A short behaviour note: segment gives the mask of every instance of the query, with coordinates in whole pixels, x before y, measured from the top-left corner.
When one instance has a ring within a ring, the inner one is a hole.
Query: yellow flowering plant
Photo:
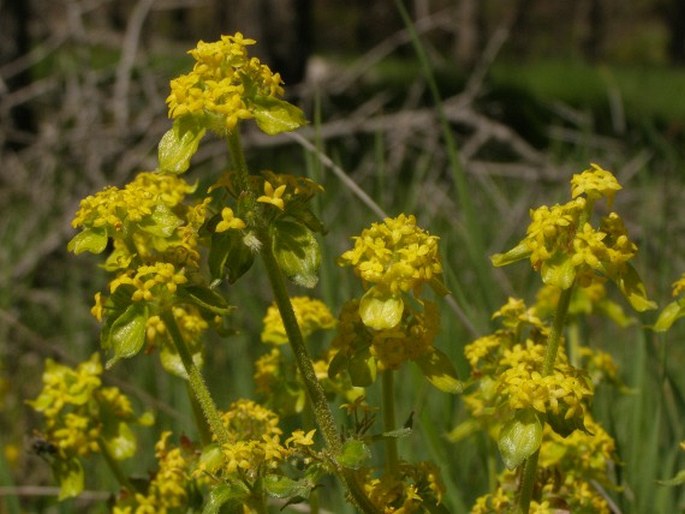
[[[291,296],[286,283],[312,290],[317,284],[322,255],[317,238],[325,232],[311,205],[324,188],[309,178],[269,170],[251,171],[243,152],[240,128],[252,121],[269,136],[304,126],[303,111],[285,100],[281,78],[247,51],[255,42],[239,33],[192,48],[193,70],[172,80],[166,106],[173,125],[159,141],[157,170],[142,172],[124,187],[110,186],[82,200],[71,225],[79,231],[67,245],[72,253],[106,254],[101,266],[109,275],[109,284],[96,294],[91,312],[101,325],[100,345],[106,358],[104,366],[97,355],[73,369],[47,360],[42,393],[29,404],[44,417],[40,448],[60,485],[60,499],[78,495],[86,485],[81,459],[100,453],[121,486],[110,503],[116,514],[143,514],[153,512],[266,513],[274,502],[284,505],[309,500],[316,513],[318,489],[328,474],[339,481],[351,506],[366,514],[446,513],[445,489],[437,463],[404,460],[397,440],[413,435],[413,413],[399,421],[395,406],[396,382],[412,365],[439,393],[460,394],[471,417],[448,435],[454,441],[480,430],[495,440],[506,469],[492,480],[495,487],[476,501],[472,512],[534,511],[609,512],[608,504],[591,485],[612,486],[606,468],[617,461],[614,441],[591,416],[590,405],[597,382],[621,383],[610,355],[584,344],[574,323],[587,314],[602,313],[624,327],[634,322],[606,293],[611,282],[638,312],[656,308],[631,261],[638,252],[617,212],[596,219],[596,205],[604,200],[609,208],[621,187],[614,175],[595,164],[572,178],[568,203],[534,208],[525,237],[509,251],[491,257],[496,267],[527,259],[544,282],[533,305],[513,297],[492,316],[499,328],[464,347],[472,376],[463,381],[438,342],[441,297],[446,293],[438,238],[420,226],[413,215],[390,216],[365,228],[336,262],[361,280],[361,294],[344,302],[337,317],[323,301],[304,295]],[[197,438],[164,429],[155,445],[156,470],[134,481],[117,464],[140,450],[132,425],[150,425],[150,415],[135,416],[127,398],[116,388],[102,386],[103,371],[142,354],[157,354],[164,370],[187,383],[196,405]],[[260,263],[274,294],[262,320],[262,354],[253,365],[256,400],[232,397],[227,408],[218,407],[201,371],[212,355],[205,342],[210,331],[229,338],[233,307],[226,291]],[[218,175],[192,183],[183,178],[208,131],[227,142],[227,167]],[[663,311],[654,328],[665,331],[685,313],[683,278],[674,285],[675,301]],[[339,418],[332,409],[336,402],[342,403]]]
[[[589,401],[593,394],[593,380],[615,376],[615,366],[608,356],[580,346],[575,336],[568,347],[572,352],[571,363],[563,345],[565,328],[575,315],[598,308],[624,326],[631,323],[619,307],[605,299],[604,283],[612,281],[637,312],[656,309],[656,304],[648,299],[645,287],[631,262],[638,248],[629,238],[622,220],[617,213],[611,212],[596,224],[593,219],[594,209],[598,201],[605,199],[609,208],[621,186],[611,172],[593,163],[591,168],[573,176],[571,183],[571,200],[565,204],[539,207],[530,211],[531,222],[524,239],[507,253],[493,255],[492,262],[496,267],[528,258],[534,270],[539,271],[544,285],[535,308],[529,309],[519,300],[512,300],[494,315],[504,319],[504,328],[467,346],[466,354],[480,387],[465,399],[471,410],[495,436],[504,462],[509,469],[521,468],[515,498],[499,495],[496,501],[493,496],[478,505],[476,512],[494,512],[507,505],[523,512],[554,508],[555,500],[545,498],[544,472],[538,464],[544,467],[545,435],[550,429],[561,437],[570,437],[580,431],[592,437],[593,433],[587,425]],[[598,506],[593,512],[608,512],[608,506]],[[604,457],[611,458],[611,452],[607,450]]]
[[[48,404],[60,394],[44,392],[31,405],[46,417],[45,444],[56,448],[53,468],[62,488],[62,498],[77,495],[84,486],[79,457],[99,449],[116,475],[121,488],[114,503],[114,513],[172,512],[202,508],[204,512],[267,512],[268,497],[294,503],[310,497],[325,474],[336,475],[345,486],[347,500],[364,513],[403,512],[441,508],[442,488],[437,469],[428,463],[409,464],[399,458],[395,439],[410,434],[412,426],[398,427],[395,423],[392,376],[407,361],[415,361],[429,380],[440,389],[456,393],[461,386],[446,355],[432,345],[440,323],[436,304],[420,295],[424,284],[444,292],[436,237],[417,226],[415,218],[404,214],[366,229],[339,263],[353,266],[368,291],[355,305],[358,340],[346,331],[350,320],[337,320],[322,301],[306,296],[289,297],[286,280],[306,289],[316,286],[321,257],[317,235],[325,230],[311,208],[311,200],[324,189],[308,178],[266,170],[253,174],[247,164],[240,139],[241,125],[252,120],[268,135],[296,129],[305,123],[302,110],[284,100],[281,77],[247,52],[255,42],[238,33],[215,42],[200,42],[189,52],[194,60],[193,70],[172,80],[167,105],[173,125],[159,141],[157,170],[143,172],[122,188],[110,186],[82,201],[72,223],[79,231],[67,245],[73,253],[107,254],[101,267],[111,275],[107,287],[96,294],[91,313],[102,325],[100,341],[108,369],[140,354],[158,354],[164,370],[187,382],[197,405],[199,441],[164,431],[155,447],[158,469],[146,480],[131,481],[116,465],[116,459],[132,456],[136,449],[128,423],[136,420],[127,409],[113,428],[97,420],[106,399],[117,400],[110,389],[99,390],[99,377],[81,391],[75,411],[57,415]],[[212,330],[225,337],[232,310],[222,284],[237,282],[260,259],[275,295],[264,319],[262,341],[272,348],[255,363],[255,385],[265,405],[244,399],[234,401],[226,411],[218,408],[201,372],[206,356],[205,335]],[[207,131],[227,141],[229,166],[204,190],[183,178]],[[384,374],[383,433],[373,433],[374,416],[364,397],[377,368]],[[350,426],[339,431],[330,404],[335,396],[349,403]],[[341,327],[331,348],[308,349],[314,333]],[[371,457],[374,442],[386,442],[386,467],[382,471]],[[302,427],[284,432],[279,416],[302,416]],[[45,377],[54,376],[58,365],[48,361]],[[361,421],[356,414],[361,408],[368,409]],[[98,377],[103,367],[91,360]],[[74,438],[79,439],[79,452],[74,453]]]

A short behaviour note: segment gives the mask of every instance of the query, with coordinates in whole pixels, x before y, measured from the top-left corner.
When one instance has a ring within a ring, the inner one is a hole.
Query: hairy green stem
[[[209,391],[201,373],[195,364],[183,338],[172,312],[168,310],[162,313],[161,318],[165,325],[173,343],[178,352],[188,376],[188,382],[197,400],[211,430],[217,441],[221,444],[227,444],[229,440],[228,432],[222,422],[219,412]]]
[[[543,364],[542,375],[546,376],[552,373],[558,352],[564,325],[569,306],[570,301],[574,288],[574,283],[568,289],[562,290],[558,302],[555,313],[552,327],[547,344]],[[519,490],[518,511],[523,514],[527,514],[529,511],[537,469],[537,465],[539,456],[539,449],[526,460],[523,471]]]
[[[102,437],[98,437],[97,442],[99,449],[105,460],[108,466],[114,475],[121,487],[128,489],[130,491],[135,491],[130,481],[121,468],[118,462],[111,453]]]
[[[268,234],[264,233],[261,238],[263,245],[261,253],[274,295],[275,301],[280,314],[299,370],[305,385],[309,400],[313,409],[316,421],[323,435],[326,445],[333,456],[337,457],[342,451],[342,439],[336,427],[333,415],[323,389],[318,380],[311,359],[305,345],[287,290],[284,277],[274,255]],[[373,514],[379,513],[378,509],[369,500],[358,481],[353,470],[342,468],[339,472],[347,487],[353,503],[364,513]]]
[[[188,382],[186,382],[186,388],[192,409],[193,415],[200,439],[203,445],[206,446],[212,443],[212,433],[201,407],[193,390]]]
[[[382,404],[383,428],[386,433],[396,430],[396,424],[394,388],[394,371],[389,369],[382,372]],[[395,437],[385,437],[386,459],[386,470],[389,474],[393,474],[397,472],[399,468],[399,462],[397,440]]]
[[[233,168],[236,173],[236,185],[239,191],[243,192],[249,190],[248,181],[249,172],[242,147],[239,130],[239,125],[237,125],[231,133],[227,137],[227,142],[230,156]]]

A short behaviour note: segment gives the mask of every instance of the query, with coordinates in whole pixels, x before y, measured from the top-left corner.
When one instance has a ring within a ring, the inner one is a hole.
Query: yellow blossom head
[[[200,121],[202,125],[221,134],[231,133],[240,120],[255,118],[261,129],[270,134],[294,129],[303,124],[304,119],[300,110],[279,98],[284,94],[280,75],[273,72],[257,58],[248,56],[247,47],[256,42],[237,33],[233,35],[223,35],[219,41],[209,42],[200,41],[195,48],[188,52],[195,61],[193,70],[172,80],[170,84],[171,91],[166,101],[169,109],[169,117],[175,119],[191,116]]]
[[[607,198],[609,205],[612,203],[615,195],[622,187],[618,182],[614,175],[609,171],[602,169],[599,165],[592,163],[591,168],[573,176],[571,181],[572,189],[572,199],[584,194],[589,200],[595,200],[603,197]]]

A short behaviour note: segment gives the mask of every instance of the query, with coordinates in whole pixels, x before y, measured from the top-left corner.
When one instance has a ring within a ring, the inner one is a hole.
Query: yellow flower
[[[252,39],[244,38],[242,34],[238,33],[232,36],[225,35],[218,41],[208,43],[203,41],[198,42],[196,48],[187,52],[196,60],[192,71],[171,81],[170,85],[171,91],[167,99],[170,118],[177,118],[187,115],[206,115],[220,120],[217,128],[230,132],[234,129],[239,120],[253,118],[252,101],[256,95],[263,97],[278,97],[283,95],[282,81],[279,73],[272,73],[270,69],[256,58],[249,58],[246,47],[255,43]]]
[[[284,210],[285,203],[282,197],[286,189],[286,185],[281,185],[274,189],[273,185],[268,181],[264,181],[264,195],[258,197],[256,201],[263,203],[267,203],[273,205],[279,209]]]
[[[325,330],[335,328],[336,321],[329,309],[322,301],[304,296],[291,298],[294,312],[302,334],[305,339],[318,330]],[[261,336],[261,342],[280,345],[288,343],[288,339],[279,310],[274,302],[268,309],[263,321],[263,330]]]
[[[223,232],[232,229],[241,230],[245,228],[246,226],[245,222],[242,219],[235,217],[232,209],[228,207],[223,208],[221,213],[222,221],[217,224],[215,231],[218,232]]]
[[[154,300],[163,302],[168,300],[176,293],[178,285],[186,283],[188,279],[185,275],[185,270],[176,271],[175,267],[172,263],[157,262],[152,265],[142,265],[136,271],[130,270],[120,275],[110,282],[110,293],[114,293],[122,285],[126,284],[134,286],[135,289],[131,296],[132,301],[136,302],[143,301],[150,302]]]
[[[672,284],[672,293],[673,297],[677,297],[685,291],[685,272],[681,277],[681,278],[676,281]]]
[[[387,218],[381,223],[373,223],[370,228],[364,229],[359,237],[354,238],[354,248],[343,253],[339,260],[339,265],[344,266],[351,265],[364,282],[378,285],[384,290],[394,292],[406,292],[420,287],[442,271],[438,248],[438,237],[430,234],[416,225],[416,218],[412,215],[401,214],[395,218]]]
[[[305,446],[310,446],[314,444],[313,438],[317,430],[313,429],[305,434],[303,430],[295,430],[292,434],[286,441],[286,446],[294,445]]]
[[[584,194],[591,200],[595,200],[605,196],[608,200],[610,206],[616,193],[623,188],[622,187],[611,172],[603,169],[599,165],[592,163],[591,168],[586,170],[579,174],[575,174],[571,180],[572,190],[572,199]]]

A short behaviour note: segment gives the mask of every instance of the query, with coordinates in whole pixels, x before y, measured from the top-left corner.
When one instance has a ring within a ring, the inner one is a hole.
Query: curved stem
[[[194,362],[182,336],[172,312],[169,309],[161,314],[161,318],[167,329],[172,341],[178,352],[188,376],[188,382],[199,404],[213,434],[220,444],[227,444],[229,441],[228,433],[221,420],[219,412],[209,391],[202,375]]]
[[[390,432],[396,429],[396,424],[394,389],[394,371],[389,369],[382,372],[382,404],[383,426],[384,432]],[[386,459],[386,470],[389,474],[393,474],[398,470],[399,462],[397,440],[395,437],[385,437]]]
[[[568,289],[562,290],[556,309],[552,327],[547,344],[543,365],[542,375],[546,376],[552,373],[559,347],[565,321],[569,306],[571,296],[574,289],[574,283]],[[539,449],[525,461],[519,492],[518,507],[520,513],[528,514],[532,496],[539,455]]]
[[[304,382],[307,393],[313,409],[316,421],[323,435],[326,445],[335,459],[342,451],[342,440],[335,423],[334,418],[323,389],[318,380],[311,359],[305,345],[286,287],[285,280],[271,248],[270,239],[267,234],[263,233],[260,238],[263,244],[261,253],[273,291],[276,304],[280,314],[299,370]],[[342,468],[337,471],[345,483],[350,494],[351,500],[362,512],[369,514],[378,514],[379,510],[372,504],[359,483],[353,470]]]

